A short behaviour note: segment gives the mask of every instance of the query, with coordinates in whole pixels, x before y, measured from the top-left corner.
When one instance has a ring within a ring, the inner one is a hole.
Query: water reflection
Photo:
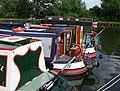
[[[94,75],[90,74],[92,75],[83,76],[85,77],[71,80],[71,83],[75,85],[79,91],[97,91],[97,89],[98,89],[102,86],[109,81],[118,74],[120,73],[120,28],[113,28],[107,27],[100,35],[99,37],[98,35],[97,42],[102,46],[102,50],[97,52],[97,55],[102,54],[103,56],[104,57],[102,59],[99,59],[98,55],[96,59],[98,61],[99,65],[93,69],[92,70],[92,71]],[[90,32],[90,28],[91,30],[90,26],[88,30],[85,27],[86,31],[84,32]],[[98,33],[99,32],[101,28],[97,28],[95,29]]]
[[[91,71],[90,71],[86,73],[87,74],[83,76],[85,77],[82,76],[82,78],[75,77],[73,81],[73,76],[72,79],[69,79],[70,83],[74,85],[78,90],[79,88],[79,91],[88,91],[88,90],[89,89],[89,91],[94,91],[92,90],[94,89],[90,89],[91,86],[92,88],[92,86],[100,83],[100,81],[98,77]],[[80,74],[79,77],[81,76]],[[69,78],[70,78],[70,77],[69,76]],[[77,80],[77,78],[78,78],[78,79]]]
[[[105,54],[106,53],[109,55],[120,55],[120,28],[112,28],[108,27],[108,29],[107,27],[103,34],[100,35],[100,42],[102,46],[102,48]]]

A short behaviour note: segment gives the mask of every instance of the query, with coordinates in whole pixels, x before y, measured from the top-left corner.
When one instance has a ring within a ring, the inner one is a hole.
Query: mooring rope
[[[111,80],[96,91],[104,91],[116,84],[118,81],[120,81],[120,78],[117,81],[113,82],[112,84],[105,88],[104,87],[111,83],[113,81],[120,76],[120,74],[119,74]],[[103,88],[104,88],[104,89]],[[102,89],[103,89],[103,90]]]
[[[103,90],[101,91],[104,91],[108,89],[114,85],[119,81],[120,81],[120,79],[119,79],[112,84]]]

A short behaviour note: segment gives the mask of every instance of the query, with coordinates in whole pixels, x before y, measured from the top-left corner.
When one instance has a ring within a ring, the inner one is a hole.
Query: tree
[[[120,21],[120,1],[118,0],[101,0],[102,2],[101,6],[102,12],[102,16],[100,17],[104,17],[104,20],[115,21]]]
[[[33,0],[32,4],[33,2],[33,10],[35,14],[36,17],[44,17],[46,13],[45,11],[50,7],[55,0]]]
[[[88,17],[89,15],[89,13],[87,9],[86,10],[85,2],[82,2],[82,0],[3,0],[1,1],[0,2],[0,17],[11,18],[27,18],[31,16],[38,18],[42,18],[46,16],[66,16],[83,17]]]
[[[15,13],[16,5],[16,4],[18,0],[2,0],[1,2],[0,0],[1,4],[0,11],[0,16],[3,17],[8,18],[12,18],[16,17],[16,11]]]
[[[61,16],[61,1],[59,0],[55,0],[49,8],[45,10],[45,14],[43,15],[49,16]],[[46,16],[44,16],[44,17],[45,17]]]
[[[29,0],[18,0],[18,2],[16,4],[16,10],[15,10],[17,18],[27,18],[31,16],[29,15],[35,15],[33,13],[33,9],[31,1],[30,3]]]
[[[85,3],[80,0],[55,0],[55,2],[48,8],[47,15],[54,15],[65,16],[69,16],[80,17],[83,16],[81,17],[86,16],[87,13],[88,15],[88,11],[86,10]]]
[[[101,9],[101,8],[96,5],[97,6],[93,6],[95,7],[89,9],[90,16],[96,18],[100,18],[102,14]]]
[[[5,18],[28,18],[30,13],[32,9],[31,4],[29,1],[30,0],[2,0],[0,3],[1,7],[0,8],[0,17]]]

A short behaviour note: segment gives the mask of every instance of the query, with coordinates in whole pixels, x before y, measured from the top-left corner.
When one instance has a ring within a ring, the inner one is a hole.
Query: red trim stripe
[[[0,48],[0,50],[14,50],[16,48]]]
[[[96,52],[92,53],[88,53],[87,56],[89,58],[96,57]]]
[[[87,68],[85,67],[77,69],[66,69],[62,71],[62,73],[66,73],[70,74],[81,73],[87,70]],[[53,70],[58,73],[60,70]]]

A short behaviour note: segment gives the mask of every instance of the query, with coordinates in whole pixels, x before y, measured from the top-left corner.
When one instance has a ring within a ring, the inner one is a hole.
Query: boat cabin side
[[[81,50],[79,48],[74,46],[74,44],[79,44],[80,46],[82,42],[82,38],[83,34],[82,36],[83,31],[83,27],[81,26],[67,26],[66,28],[65,26],[63,30],[60,30],[58,29],[59,27],[55,30],[49,30],[49,32],[51,32],[59,34],[57,38],[56,39],[57,51],[56,49],[57,53],[56,51],[56,58],[55,56],[56,60],[55,58],[54,61],[57,60],[65,55],[68,55],[72,57],[77,55],[76,51],[77,52]]]
[[[44,54],[46,62],[52,62],[67,54],[69,54],[70,49],[68,46],[71,44],[80,44],[82,43],[83,31],[83,27],[81,26],[69,26],[63,27],[65,26],[59,27],[53,26],[48,29],[44,29],[44,31],[42,28],[42,31],[37,29],[27,30],[19,32],[14,32],[11,30],[0,30],[2,33],[3,34],[5,35],[20,36],[26,37],[39,40],[42,40],[44,52]],[[71,50],[72,52],[70,54],[72,56],[77,55],[76,51],[78,51],[78,50],[77,46],[76,48],[72,48]]]
[[[4,36],[0,36],[0,90],[5,91],[14,91],[16,90],[37,76],[46,71],[46,68],[44,58],[43,49],[41,41],[31,41],[31,38],[24,38],[16,36],[6,37]]]

